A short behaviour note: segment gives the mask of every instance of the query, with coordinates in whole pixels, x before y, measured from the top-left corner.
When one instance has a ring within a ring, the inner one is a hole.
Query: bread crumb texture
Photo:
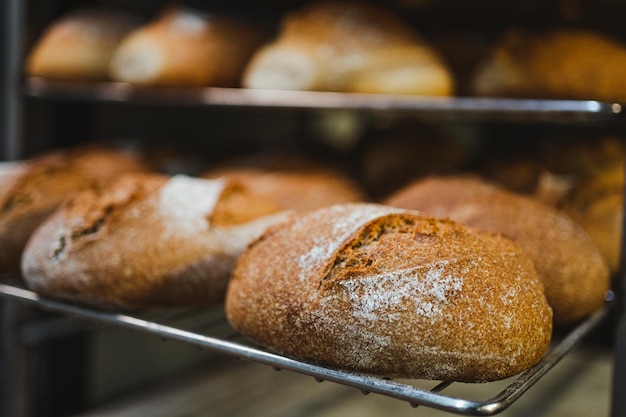
[[[301,215],[268,231],[247,249],[237,264],[227,293],[226,306],[227,317],[234,327],[253,340],[280,353],[329,366],[390,377],[415,378],[476,382],[502,379],[520,372],[536,363],[548,348],[552,330],[552,313],[531,261],[515,243],[497,235],[468,229],[450,221],[437,219],[417,212],[364,203],[333,206]]]

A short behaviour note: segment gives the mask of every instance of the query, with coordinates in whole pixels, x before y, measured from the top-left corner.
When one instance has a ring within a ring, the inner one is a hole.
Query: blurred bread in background
[[[475,94],[480,96],[577,99],[585,99],[609,101],[626,100],[626,80],[623,76],[623,69],[626,65],[626,48],[623,43],[605,34],[588,29],[558,29],[542,32],[535,32],[511,29],[501,35],[484,61],[478,65],[472,84],[472,88]]]
[[[206,13],[186,7],[171,7],[161,11],[153,20],[129,34],[122,41],[112,58],[110,69],[111,79],[136,84],[174,86],[207,86],[234,87],[239,85],[243,69],[253,52],[265,39],[265,34],[252,24],[239,19]]]
[[[310,158],[301,158],[287,154],[278,154],[274,153],[254,156],[227,163],[204,172],[201,176],[205,178],[222,179],[234,184],[240,184],[253,194],[273,202],[284,210],[305,211],[312,210],[336,204],[367,201],[367,195],[358,182],[354,180],[339,170],[329,165],[325,165]]]
[[[592,138],[565,138],[544,142],[539,155],[550,170],[560,175],[566,175],[573,179],[573,187],[560,204],[589,234],[603,254],[613,273],[618,271],[621,253],[622,235],[624,181],[625,169],[624,165],[626,156],[624,139],[618,136],[609,135]]]
[[[276,39],[255,53],[244,74],[243,85],[250,88],[297,90],[311,90],[364,93],[409,94],[435,96],[448,96],[454,93],[454,80],[443,58],[435,48],[400,18],[381,5],[350,1],[319,1],[310,3],[284,16]]]
[[[473,151],[471,145],[454,135],[438,126],[415,123],[400,124],[391,128],[372,132],[362,140],[357,153],[356,170],[358,179],[366,190],[375,198],[383,198],[415,179],[428,175],[453,173],[463,169],[469,162]]]
[[[88,80],[88,81],[108,79],[110,60],[121,39],[130,31],[138,26],[140,21],[136,16],[120,10],[105,8],[88,7],[71,11],[50,23],[33,46],[27,58],[25,65],[25,70],[28,75],[55,79],[75,81]]]

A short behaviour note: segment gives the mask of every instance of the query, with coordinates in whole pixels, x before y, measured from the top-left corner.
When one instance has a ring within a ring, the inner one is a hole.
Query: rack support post
[[[0,41],[2,45],[0,49],[0,154],[0,160],[10,160],[22,157],[24,152],[21,136],[22,107],[23,103],[21,81],[21,70],[24,29],[24,1],[18,0],[4,0],[0,9]]]
[[[617,300],[615,308],[615,322],[616,322],[614,338],[614,359],[612,389],[611,417],[621,417],[626,416],[626,396],[624,392],[624,387],[626,387],[626,288],[626,214],[623,207],[623,213],[622,228],[620,268],[615,287]],[[625,177],[623,193],[623,204],[626,204],[626,172]]]

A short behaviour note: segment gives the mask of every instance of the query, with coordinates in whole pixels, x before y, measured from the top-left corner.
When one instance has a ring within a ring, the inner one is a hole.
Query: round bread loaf
[[[143,171],[147,169],[145,165],[136,154],[121,150],[103,146],[84,146],[68,150],[55,151],[24,161],[0,163],[0,273],[17,274],[20,269],[20,258],[25,244],[30,235],[41,222],[56,209],[67,196],[74,192],[97,183],[104,182],[124,172]]]
[[[37,229],[28,243],[22,259],[22,272],[28,287],[40,293],[96,306],[129,308],[210,304],[223,301],[227,282],[236,259],[250,241],[259,235],[268,225],[283,219],[288,214],[275,204],[247,194],[240,186],[231,186],[225,181],[194,178],[180,175],[171,178],[156,174],[128,174],[109,183],[106,187],[89,189],[75,195]]]
[[[545,352],[551,339],[552,314],[531,261],[516,244],[498,235],[469,229],[450,221],[438,219],[416,212],[371,204],[358,203],[332,206],[297,216],[267,231],[246,250],[237,263],[227,292],[226,317],[236,329],[256,342],[279,353],[330,366],[391,377],[441,379],[473,382],[495,380],[513,375],[535,364]]]
[[[565,212],[546,205],[532,198],[516,194],[494,186],[477,177],[431,177],[412,183],[387,199],[386,203],[392,206],[423,211],[439,217],[446,217],[458,222],[482,229],[502,234],[518,243],[527,252],[544,284],[547,298],[554,312],[555,323],[568,323],[582,318],[603,305],[605,295],[610,287],[610,275],[609,270],[600,252],[586,232]]]

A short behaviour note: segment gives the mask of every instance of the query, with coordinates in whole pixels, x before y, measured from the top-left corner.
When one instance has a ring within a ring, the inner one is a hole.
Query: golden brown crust
[[[244,253],[237,265],[227,293],[226,314],[234,327],[255,341],[271,349],[306,360],[346,369],[395,377],[440,379],[476,382],[499,379],[518,373],[537,362],[549,346],[552,324],[551,311],[531,262],[517,245],[499,236],[467,229],[459,225],[415,212],[368,204],[347,204],[330,207],[299,216],[268,231]]]
[[[226,178],[222,179],[230,184],[221,193],[220,198],[213,211],[210,217],[211,225],[217,226],[226,227],[245,223],[260,217],[277,213],[286,209],[270,199],[265,197],[261,194],[257,194],[248,186]]]
[[[402,94],[450,95],[455,87],[451,74],[439,53],[399,18],[380,6],[355,1],[321,1],[312,3],[285,16],[278,39],[256,52],[244,74],[244,86],[252,88],[341,91],[348,92]]]
[[[34,46],[26,61],[26,71],[28,75],[73,81],[84,80],[104,80],[108,78],[109,62],[122,37],[139,24],[138,19],[130,14],[119,10],[92,7],[76,10],[66,14],[50,24]]]
[[[267,208],[272,204],[284,210],[291,210],[300,211],[316,209],[331,205],[365,200],[365,196],[357,184],[337,172],[320,169],[299,171],[290,169],[281,171],[273,170],[246,168],[224,168],[207,172],[203,176],[209,178],[221,178],[231,183],[239,184],[239,188],[245,188],[246,192],[260,200],[265,200]]]
[[[172,7],[165,10],[151,22],[131,33],[123,39],[112,60],[110,71],[113,79],[137,84],[179,86],[206,86],[229,87],[238,86],[244,66],[254,51],[265,39],[265,35],[251,24],[232,18],[221,16],[206,15],[191,9],[179,7]]]
[[[485,61],[479,68],[473,82],[473,89],[476,94],[486,96],[502,96],[573,99],[590,99],[610,101],[623,101],[626,97],[626,83],[623,76],[623,69],[626,64],[626,49],[623,44],[605,35],[591,30],[577,29],[563,29],[537,34],[528,33],[517,30],[511,30],[502,35]]]
[[[202,305],[220,303],[223,298],[230,273],[236,259],[250,241],[258,235],[269,225],[282,220],[285,214],[268,215],[252,212],[258,217],[248,216],[246,223],[214,224],[212,216],[227,185],[224,181],[177,176],[171,178],[156,174],[129,174],[109,183],[105,187],[89,189],[78,193],[37,229],[29,241],[22,259],[22,271],[27,285],[35,291],[51,296],[102,307],[138,308],[142,307]]]
[[[103,146],[84,146],[68,150],[54,151],[14,165],[8,170],[15,174],[4,176],[2,191],[0,191],[0,273],[17,273],[19,269],[19,260],[26,241],[35,228],[60,205],[63,200],[71,194],[86,187],[105,182],[121,173],[146,170],[145,166],[138,156],[132,153]]]
[[[610,286],[610,276],[609,271],[599,251],[585,231],[564,212],[543,204],[529,197],[515,194],[489,184],[477,177],[430,177],[409,185],[385,201],[389,205],[427,212],[435,216],[446,217],[464,224],[501,234],[517,242],[527,252],[544,284],[547,298],[554,311],[555,323],[565,323],[577,320],[601,307],[604,302],[604,297]]]

